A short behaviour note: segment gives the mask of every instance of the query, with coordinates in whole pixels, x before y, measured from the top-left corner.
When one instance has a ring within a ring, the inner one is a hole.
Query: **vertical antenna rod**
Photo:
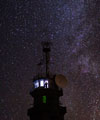
[[[42,42],[43,50],[44,54],[45,52],[46,65],[46,77],[50,76],[49,75],[49,64],[50,58],[50,54],[49,54],[51,50],[50,47],[51,43],[49,42]]]

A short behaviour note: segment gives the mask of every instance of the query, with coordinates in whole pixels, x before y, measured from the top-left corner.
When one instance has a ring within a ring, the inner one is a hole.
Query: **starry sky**
[[[50,70],[55,74],[61,74],[65,75],[68,80],[68,84],[66,88],[63,89],[64,93],[64,96],[60,98],[62,102],[67,108],[68,113],[65,116],[65,120],[100,120],[100,39],[100,0],[0,0],[0,67],[0,120],[30,120],[27,116],[27,109],[31,107],[33,102],[32,98],[29,94],[29,92],[32,87],[32,78],[38,73],[39,69],[37,65],[42,57],[42,52],[41,41],[48,41],[52,42],[50,64]]]

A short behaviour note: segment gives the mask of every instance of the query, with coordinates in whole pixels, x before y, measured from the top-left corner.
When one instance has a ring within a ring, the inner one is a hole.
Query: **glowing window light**
[[[42,79],[40,82],[40,86],[43,87],[44,85],[44,81]]]
[[[44,87],[47,88],[48,88],[48,80],[45,80]]]
[[[36,88],[40,87],[39,86],[39,83],[38,80],[34,82],[35,89]]]
[[[34,86],[34,88],[42,87],[47,88],[49,88],[48,80],[46,79],[41,79],[37,80],[33,82]]]
[[[48,83],[48,80],[45,80],[46,83]]]

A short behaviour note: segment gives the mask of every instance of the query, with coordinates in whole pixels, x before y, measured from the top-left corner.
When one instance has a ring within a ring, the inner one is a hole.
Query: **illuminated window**
[[[44,85],[44,81],[42,79],[40,82],[40,86],[43,87]]]
[[[39,87],[39,84],[38,80],[34,82],[34,87],[37,88]]]
[[[45,80],[44,87],[47,88],[48,88],[48,80]]]
[[[42,100],[44,104],[45,103],[46,105],[46,96],[43,96]]]
[[[48,81],[47,79],[41,79],[37,80],[33,82],[34,86],[34,88],[42,87],[47,88],[49,88]]]

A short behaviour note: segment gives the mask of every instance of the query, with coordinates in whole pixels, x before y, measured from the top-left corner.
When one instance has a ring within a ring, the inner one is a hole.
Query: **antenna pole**
[[[50,42],[43,42],[42,46],[43,44],[43,52],[45,53],[45,57],[46,61],[45,59],[46,63],[46,77],[50,76],[49,75],[49,64],[50,58],[50,54],[49,54],[51,50],[50,47]]]

